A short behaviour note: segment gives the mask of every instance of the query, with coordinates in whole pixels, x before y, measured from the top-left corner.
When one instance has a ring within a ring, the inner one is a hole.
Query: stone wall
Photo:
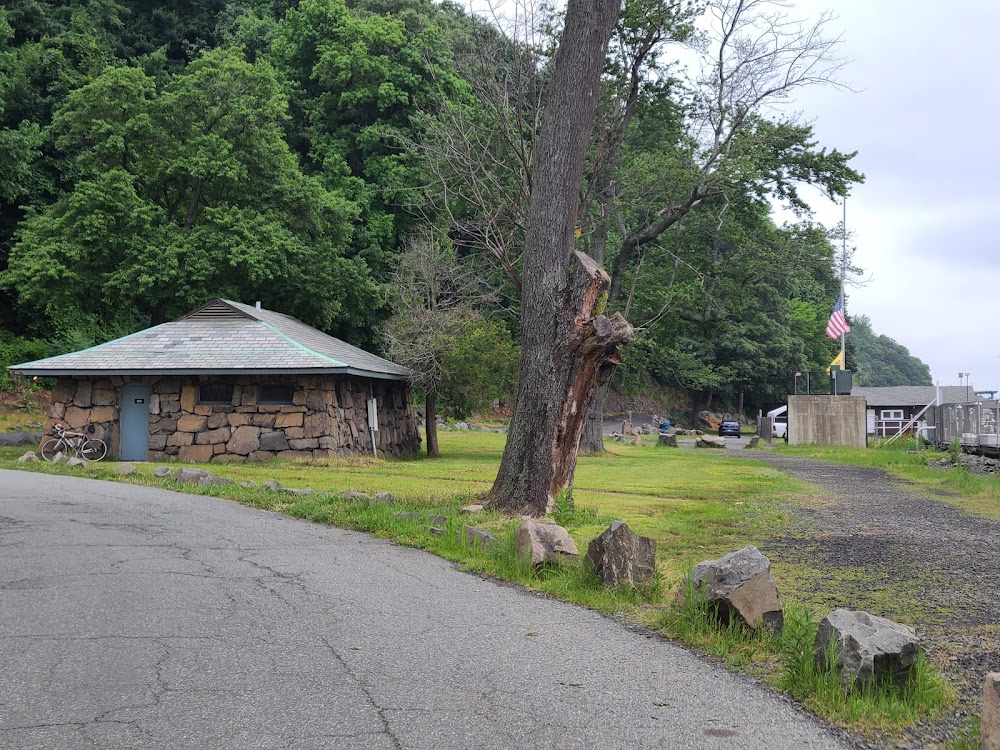
[[[866,401],[863,397],[842,395],[790,395],[788,399],[788,443],[795,444],[841,445],[855,447],[865,447],[867,443]]]
[[[153,391],[149,406],[149,460],[175,459],[194,462],[282,459],[313,459],[372,454],[371,432],[368,427],[366,401],[372,393],[377,400],[380,428],[376,435],[379,456],[416,454],[420,446],[417,419],[406,382],[343,376],[244,376],[233,378],[197,376],[175,377],[136,377],[138,378],[60,379],[54,391],[45,433],[51,434],[55,421],[77,430],[90,422],[94,427],[93,435],[106,441],[112,454],[119,452],[119,403],[122,386],[128,383],[149,385]],[[231,404],[199,404],[199,384],[220,381],[235,385]],[[258,384],[293,384],[294,392],[291,405],[257,404]]]

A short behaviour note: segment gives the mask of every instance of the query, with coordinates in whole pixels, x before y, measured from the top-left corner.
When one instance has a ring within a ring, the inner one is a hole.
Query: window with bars
[[[199,403],[211,405],[231,405],[234,393],[234,385],[229,383],[215,382],[202,384],[199,389]]]

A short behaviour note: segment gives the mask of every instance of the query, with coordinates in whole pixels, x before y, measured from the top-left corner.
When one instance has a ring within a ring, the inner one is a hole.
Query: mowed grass
[[[961,508],[967,512],[1000,521],[1000,477],[973,474],[966,467],[950,467],[928,466],[929,462],[949,457],[948,453],[926,448],[915,450],[913,439],[905,440],[901,439],[890,443],[875,441],[867,448],[801,445],[795,446],[779,445],[775,450],[785,454],[880,470],[913,484],[912,489]]]

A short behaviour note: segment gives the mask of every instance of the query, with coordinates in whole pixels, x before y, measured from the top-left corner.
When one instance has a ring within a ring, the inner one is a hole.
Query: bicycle
[[[107,455],[108,449],[106,443],[102,440],[88,436],[83,432],[69,432],[62,425],[57,423],[53,429],[57,435],[43,442],[40,451],[42,459],[50,462],[58,452],[90,461],[99,461]],[[84,429],[88,432],[94,432],[94,425],[87,425]]]

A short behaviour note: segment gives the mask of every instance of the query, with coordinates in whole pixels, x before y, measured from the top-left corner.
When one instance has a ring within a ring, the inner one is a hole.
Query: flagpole
[[[841,277],[841,295],[842,311],[846,318],[845,280],[846,270],[846,194],[843,200],[842,246]],[[846,371],[846,332],[841,334],[841,368]]]

